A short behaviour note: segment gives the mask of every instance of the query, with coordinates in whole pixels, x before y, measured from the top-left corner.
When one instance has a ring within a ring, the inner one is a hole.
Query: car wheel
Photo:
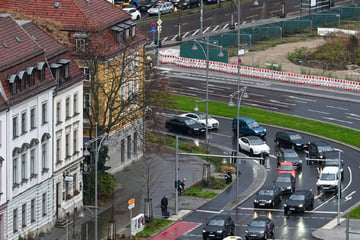
[[[280,144],[279,140],[276,140],[276,145],[279,146],[280,146]]]
[[[137,14],[136,20],[139,20],[140,18],[139,14],[138,16]]]
[[[252,149],[250,149],[250,155],[253,156],[254,154]]]

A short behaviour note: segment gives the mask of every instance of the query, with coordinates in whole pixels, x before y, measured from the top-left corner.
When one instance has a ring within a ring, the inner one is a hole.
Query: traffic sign
[[[128,209],[130,210],[135,207],[135,203],[128,205]]]
[[[152,28],[151,31],[153,33],[157,32],[156,31],[156,28]]]
[[[154,28],[156,28],[156,23],[151,23],[151,27]]]
[[[133,199],[128,200],[128,205],[130,205],[134,203],[135,203],[135,198],[131,198]]]
[[[157,24],[160,26],[162,24],[162,20],[160,19],[158,19]]]

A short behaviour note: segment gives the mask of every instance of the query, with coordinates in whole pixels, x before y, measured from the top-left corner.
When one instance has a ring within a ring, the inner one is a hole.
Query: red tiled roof
[[[41,18],[53,19],[59,21],[64,25],[62,30],[73,31],[90,31],[88,32],[100,31],[113,25],[120,21],[124,21],[131,18],[128,14],[114,5],[106,0],[61,0],[56,1],[42,0],[24,0],[20,1],[8,0],[2,0],[3,2],[2,7],[6,9],[12,9],[23,13],[27,15],[35,16],[35,15]],[[57,8],[56,3],[60,3]]]
[[[37,45],[29,36],[15,21],[10,15],[6,14],[0,14],[0,34],[1,38],[0,53],[0,72],[5,70],[9,65],[11,66],[27,60],[44,53],[44,50]]]

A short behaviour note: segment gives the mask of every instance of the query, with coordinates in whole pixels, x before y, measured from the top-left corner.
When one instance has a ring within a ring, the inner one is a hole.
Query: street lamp
[[[240,110],[240,106],[242,98],[248,98],[248,95],[246,91],[247,89],[246,85],[245,87],[240,88],[242,89],[236,91],[231,94],[230,93],[230,97],[229,106],[234,106],[233,99],[236,95],[237,97],[237,117],[236,138],[236,155],[239,155],[239,124]],[[236,197],[238,197],[238,176],[236,179]],[[238,162],[240,161],[237,161],[236,164],[236,175],[238,172]]]
[[[205,134],[206,140],[206,144],[208,144],[208,82],[209,76],[208,78],[209,72],[209,46],[212,46],[220,48],[220,53],[219,51],[218,57],[223,57],[224,55],[222,51],[222,46],[217,45],[209,42],[209,36],[207,36],[206,41],[206,42],[198,40],[194,40],[194,46],[193,44],[192,50],[196,51],[197,50],[198,50],[197,44],[201,49],[206,59],[206,103],[206,129],[205,127],[206,132]],[[203,46],[204,43],[206,46],[206,52]]]
[[[85,143],[85,147],[84,156],[90,156],[90,152],[89,152],[88,148],[91,144],[95,143],[95,196],[94,194],[95,200],[95,207],[94,205],[95,211],[95,240],[98,239],[98,164],[99,152],[102,145],[107,147],[108,143],[107,141],[108,135],[108,133],[105,133],[99,136],[98,135],[98,128],[97,130],[98,123],[96,123],[96,137],[92,139]],[[100,141],[99,145],[98,143],[99,139]]]

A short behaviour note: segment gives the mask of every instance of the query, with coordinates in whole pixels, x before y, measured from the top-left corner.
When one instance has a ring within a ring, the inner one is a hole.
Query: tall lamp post
[[[236,91],[231,94],[230,93],[230,97],[229,106],[234,106],[233,99],[236,95],[237,97],[237,117],[236,138],[236,155],[239,155],[239,123],[240,111],[241,101],[243,97],[248,99],[248,95],[246,91],[247,89],[246,85],[245,87],[243,87],[239,90]],[[238,196],[238,185],[239,185],[238,181],[238,177],[236,179],[236,199]],[[236,174],[238,175],[238,165],[239,161],[237,161],[236,164]]]
[[[220,51],[218,55],[219,57],[223,57],[224,55],[222,51],[222,46],[217,45],[209,42],[209,36],[207,36],[206,41],[206,42],[199,40],[194,40],[194,44],[192,48],[193,51],[198,50],[197,44],[201,49],[206,59],[206,103],[206,131],[205,135],[206,139],[206,144],[208,144],[208,138],[209,140],[208,131],[208,87],[208,82],[209,76],[208,78],[209,72],[209,46],[212,46],[220,48]],[[204,49],[203,44],[207,45],[206,46],[206,50]]]
[[[95,200],[95,204],[94,208],[95,216],[95,230],[94,237],[95,235],[95,240],[98,239],[98,168],[99,152],[102,145],[107,146],[108,144],[107,140],[108,136],[108,133],[105,133],[99,136],[98,135],[98,128],[97,130],[98,123],[96,123],[96,137],[92,139],[85,143],[85,147],[84,156],[89,156],[91,155],[88,149],[88,148],[91,144],[95,143],[95,196],[94,194]],[[99,143],[97,142],[100,141]]]

